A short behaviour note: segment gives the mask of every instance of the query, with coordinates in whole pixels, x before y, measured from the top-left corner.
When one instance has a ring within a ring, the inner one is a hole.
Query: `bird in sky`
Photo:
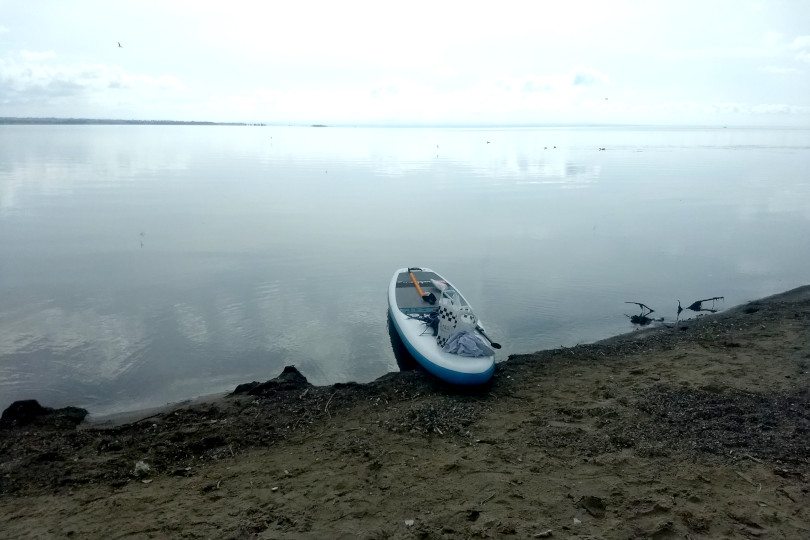
[[[122,48],[122,44],[121,46],[120,42],[118,42],[118,47],[121,48]]]

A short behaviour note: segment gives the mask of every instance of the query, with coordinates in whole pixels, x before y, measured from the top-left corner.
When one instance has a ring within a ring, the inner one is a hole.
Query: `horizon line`
[[[500,123],[426,122],[422,123],[406,122],[351,122],[341,121],[330,124],[303,122],[274,122],[258,121],[254,122],[234,121],[225,122],[192,120],[172,120],[68,117],[10,117],[0,117],[0,125],[41,125],[45,124],[58,125],[136,125],[140,124],[159,125],[180,125],[274,127],[311,127],[326,128],[331,127],[384,128],[544,128],[567,127],[632,127],[665,128],[687,127],[696,128],[759,128],[782,129],[810,129],[810,126],[800,126],[788,124],[727,124],[667,123],[646,123],[562,122]]]

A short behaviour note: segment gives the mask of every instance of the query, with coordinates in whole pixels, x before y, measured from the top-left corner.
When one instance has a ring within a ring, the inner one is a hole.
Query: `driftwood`
[[[724,300],[723,296],[714,297],[700,300],[694,302],[685,308],[681,306],[680,300],[678,300],[678,304],[677,313],[679,318],[681,312],[685,310],[689,310],[697,312],[706,312],[715,313],[719,310],[713,309],[715,301],[720,300]],[[703,302],[709,302],[710,300],[712,303],[712,308],[703,308],[702,306]]]

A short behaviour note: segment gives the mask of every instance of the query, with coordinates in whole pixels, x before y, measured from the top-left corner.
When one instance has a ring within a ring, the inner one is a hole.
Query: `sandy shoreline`
[[[0,537],[217,538],[453,538],[513,536],[517,538],[810,538],[810,285],[669,328],[639,331],[594,344],[514,356],[500,365],[489,389],[462,393],[416,372],[393,373],[367,384],[310,385],[292,371],[253,392],[186,404],[108,429],[69,429],[35,425],[0,430]]]

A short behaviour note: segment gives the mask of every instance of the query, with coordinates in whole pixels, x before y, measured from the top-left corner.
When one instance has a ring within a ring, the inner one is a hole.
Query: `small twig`
[[[335,396],[336,392],[334,392],[330,397],[325,406],[324,412],[325,410],[329,416],[331,420],[331,412],[330,414],[328,410],[329,404],[330,404],[333,397]]]
[[[217,490],[220,489],[220,484],[221,486],[222,479],[218,480],[218,481],[216,485],[216,488]]]
[[[326,523],[332,523],[340,520],[349,515],[349,514],[347,511],[346,513],[342,513],[339,517],[331,519]]]
[[[496,495],[496,492],[493,492],[492,494],[485,499],[479,503],[479,506],[482,506]]]
[[[743,457],[750,459],[755,462],[762,464],[763,462],[763,461],[748,454],[743,454],[742,458]]]
[[[739,471],[735,471],[736,474],[751,485],[757,488],[757,484],[755,483],[749,478],[741,472]]]

